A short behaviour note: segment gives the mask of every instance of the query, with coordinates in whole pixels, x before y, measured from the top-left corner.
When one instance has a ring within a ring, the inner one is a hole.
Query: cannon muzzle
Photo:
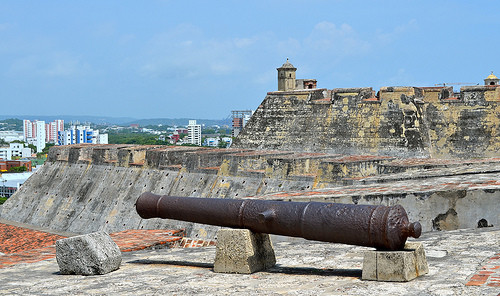
[[[403,206],[361,205],[315,202],[298,202],[245,199],[231,199],[161,196],[146,192],[139,197],[136,203],[136,210],[143,219],[154,218],[172,219],[205,224],[235,228],[245,228],[257,233],[265,233],[304,238],[310,240],[365,246],[388,250],[402,250],[408,237],[418,238],[421,233],[421,226],[419,222],[410,223]]]

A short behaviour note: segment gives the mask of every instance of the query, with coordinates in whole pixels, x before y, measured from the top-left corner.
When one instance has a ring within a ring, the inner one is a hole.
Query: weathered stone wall
[[[217,231],[216,227],[169,220],[155,219],[143,220],[137,215],[134,204],[141,193],[149,191],[158,194],[215,198],[275,198],[285,200],[317,200],[353,203],[386,204],[402,204],[408,211],[412,219],[420,221],[424,226],[424,230],[465,228],[475,227],[481,218],[495,225],[500,222],[496,208],[500,190],[499,159],[454,160],[410,159],[403,160],[387,156],[348,156],[336,154],[295,152],[282,150],[214,149],[191,147],[112,145],[73,145],[50,148],[49,158],[42,168],[26,181],[18,192],[0,207],[0,218],[57,230],[78,233],[88,233],[102,230],[113,232],[129,229],[185,228],[188,236],[212,239]]]
[[[128,229],[185,228],[192,236],[214,237],[216,228],[175,221],[158,219],[143,220],[137,215],[134,204],[139,195],[147,191],[167,195],[219,198],[232,198],[249,196],[287,190],[293,191],[310,189],[314,182],[314,177],[304,175],[288,178],[286,174],[276,178],[272,177],[282,171],[281,164],[269,165],[268,158],[286,154],[293,154],[293,152],[260,151],[248,151],[237,149],[205,149],[193,147],[141,146],[123,145],[71,145],[51,148],[48,159],[41,169],[28,179],[18,192],[0,208],[0,217],[10,220],[57,230],[79,233],[86,233],[102,230],[113,232]]]
[[[293,151],[320,152],[347,154],[372,154],[405,157],[465,158],[472,157],[491,157],[499,155],[500,141],[499,135],[500,121],[500,87],[494,86],[463,87],[459,97],[453,97],[453,88],[445,87],[383,87],[377,97],[371,88],[357,88],[328,90],[324,89],[269,93],[235,141],[233,147],[265,149],[283,149]]]

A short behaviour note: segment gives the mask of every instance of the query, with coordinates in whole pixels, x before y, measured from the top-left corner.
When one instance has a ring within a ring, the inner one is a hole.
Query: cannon
[[[229,199],[162,196],[147,192],[139,197],[136,203],[136,209],[141,218],[164,218],[234,228],[245,228],[257,233],[264,233],[295,237],[300,237],[311,240],[371,247],[383,250],[402,250],[408,237],[418,238],[421,233],[421,226],[419,222],[410,223],[403,206],[361,205],[316,202],[300,202],[247,199]]]

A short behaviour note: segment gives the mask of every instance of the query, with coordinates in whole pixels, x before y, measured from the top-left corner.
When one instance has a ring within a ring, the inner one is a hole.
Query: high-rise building
[[[56,120],[49,123],[45,123],[45,121],[37,121],[23,120],[23,127],[24,141],[37,147],[37,152],[42,151],[45,147],[45,143],[56,143],[57,139],[58,132],[64,130],[64,120]]]
[[[46,140],[46,128],[45,121],[40,121],[36,120],[32,122],[29,120],[23,120],[23,125],[24,141],[28,143],[28,144],[32,144],[36,146],[37,152],[41,152],[45,148]]]
[[[197,124],[196,121],[197,120],[189,120],[189,125],[187,126],[188,132],[188,143],[193,144],[200,146],[201,144],[201,125]]]
[[[62,120],[56,120],[54,121],[46,124],[46,142],[51,143],[56,143],[57,141],[58,136],[58,132],[64,130],[64,121]]]
[[[250,119],[254,111],[250,110],[235,110],[233,111],[232,112],[232,136],[234,137],[238,136],[239,133]]]

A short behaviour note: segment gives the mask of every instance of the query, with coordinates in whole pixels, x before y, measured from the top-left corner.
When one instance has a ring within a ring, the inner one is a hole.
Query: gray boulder
[[[67,238],[56,241],[56,258],[61,274],[97,275],[105,274],[118,269],[121,263],[121,251],[117,245],[106,232],[101,231],[93,233]]]

